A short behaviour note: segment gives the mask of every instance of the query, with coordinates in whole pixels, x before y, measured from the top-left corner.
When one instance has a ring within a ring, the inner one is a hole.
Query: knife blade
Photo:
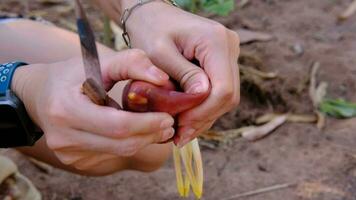
[[[120,109],[120,106],[112,99],[108,96],[104,87],[101,70],[99,58],[97,49],[94,35],[91,27],[88,21],[88,19],[82,6],[79,0],[75,0],[76,4],[75,8],[76,12],[78,33],[80,39],[81,49],[86,79],[82,86],[83,93],[89,97],[92,102],[99,105],[104,105]]]

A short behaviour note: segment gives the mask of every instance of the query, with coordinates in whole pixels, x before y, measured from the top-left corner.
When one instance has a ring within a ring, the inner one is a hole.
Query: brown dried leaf
[[[356,12],[356,0],[354,0],[348,7],[345,11],[338,16],[339,20],[345,20],[349,18],[351,16]]]
[[[287,115],[287,122],[302,123],[313,123],[317,122],[317,116],[312,114],[282,114],[272,113],[268,113],[257,118],[255,121],[256,124],[262,124],[266,123],[279,116],[286,115]]]
[[[240,69],[242,73],[247,74],[247,73],[258,76],[263,79],[272,79],[277,78],[277,73],[273,72],[264,72],[256,69],[252,67],[246,66],[240,64]]]
[[[241,136],[242,132],[252,129],[255,126],[246,126],[244,127],[239,128],[235,129],[231,129],[222,131],[208,131],[200,135],[201,138],[208,141],[213,141],[221,143],[225,143],[228,141]]]
[[[244,44],[252,42],[265,42],[269,41],[273,39],[273,36],[267,33],[260,32],[247,30],[248,29],[237,29],[236,31],[239,35],[240,39],[240,43],[243,44]]]
[[[40,3],[46,5],[56,5],[66,3],[66,1],[62,0],[36,0]]]
[[[6,157],[2,156],[0,156],[0,184],[8,177],[13,174],[17,172],[18,170],[16,165],[11,160]]]
[[[118,51],[122,50],[126,48],[127,48],[126,44],[122,37],[123,30],[113,21],[110,21],[110,25],[111,29],[114,34],[115,40],[115,49]]]
[[[262,138],[266,136],[278,127],[285,123],[287,119],[287,115],[282,115],[277,117],[276,117],[269,122],[263,125],[255,127],[246,131],[242,132],[242,137],[245,138],[250,141],[254,141]]]
[[[317,115],[317,128],[320,130],[322,130],[325,126],[326,117],[325,117],[324,113],[322,113],[318,111],[316,111]]]
[[[298,196],[309,199],[317,198],[318,196],[322,194],[327,195],[331,195],[329,194],[340,196],[342,197],[346,195],[343,191],[337,188],[332,187],[319,182],[307,182],[300,184],[298,187]]]
[[[29,158],[29,161],[36,167],[43,172],[48,174],[52,172],[53,168],[53,167],[45,163],[40,161],[33,158]]]

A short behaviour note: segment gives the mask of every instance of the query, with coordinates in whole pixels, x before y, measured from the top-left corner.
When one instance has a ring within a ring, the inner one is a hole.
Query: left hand
[[[142,49],[146,52],[153,63],[179,82],[184,91],[188,93],[196,93],[207,92],[211,86],[211,93],[205,102],[195,108],[180,114],[179,117],[178,141],[179,147],[184,145],[204,131],[210,128],[213,124],[220,116],[229,111],[239,103],[240,94],[239,75],[237,61],[239,53],[239,38],[237,34],[216,22],[184,11],[161,1],[156,1],[144,5],[133,11],[126,24],[131,41],[133,47]],[[121,0],[122,4],[119,8],[123,9],[131,6],[136,2]],[[200,62],[200,68],[189,61],[196,59]],[[111,0],[113,4],[119,0]]]

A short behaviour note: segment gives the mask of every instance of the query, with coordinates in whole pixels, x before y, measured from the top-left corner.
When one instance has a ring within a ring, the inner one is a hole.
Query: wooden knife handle
[[[122,109],[120,105],[113,99],[107,95],[106,91],[99,86],[93,79],[88,79],[83,83],[82,88],[82,90],[85,95],[87,95],[92,102],[98,105],[112,107],[118,109]]]

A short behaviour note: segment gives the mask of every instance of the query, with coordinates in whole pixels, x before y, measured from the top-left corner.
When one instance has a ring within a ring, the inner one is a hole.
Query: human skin
[[[85,96],[80,91],[81,83],[85,80],[80,51],[79,40],[77,35],[61,29],[25,20],[20,20],[7,24],[0,24],[0,52],[1,50],[0,62],[19,60],[34,64],[16,69],[11,87],[24,103],[31,118],[45,133],[44,137],[33,147],[18,148],[24,153],[58,167],[77,173],[96,176],[109,174],[120,170],[131,169],[143,171],[151,171],[160,167],[170,154],[170,144],[154,144],[169,139],[173,134],[172,128],[173,120],[167,113],[132,113],[120,111],[95,105]],[[105,87],[109,90],[116,81],[129,78],[144,80],[158,85],[169,79],[167,75],[157,69],[152,73],[152,64],[141,50],[133,50],[117,53],[99,44],[99,52],[102,63],[103,78],[106,82]],[[113,96],[120,97],[122,92],[122,87],[118,86],[110,91]],[[165,128],[161,129],[161,123],[166,120]],[[163,136],[163,130],[168,129],[168,135]],[[115,99],[120,102],[120,98]]]
[[[237,34],[214,21],[192,14],[158,0],[141,6],[134,10],[126,23],[127,28],[133,47],[144,50],[155,65],[174,78],[187,93],[205,93],[211,85],[210,95],[204,103],[180,114],[178,120],[178,132],[177,130],[178,145],[183,146],[201,133],[210,128],[219,117],[233,108],[238,105],[240,97],[240,87],[237,60],[239,53],[239,38]],[[109,16],[119,24],[124,9],[132,7],[137,1],[129,0],[95,0]],[[200,68],[191,62],[194,58],[200,62]]]

